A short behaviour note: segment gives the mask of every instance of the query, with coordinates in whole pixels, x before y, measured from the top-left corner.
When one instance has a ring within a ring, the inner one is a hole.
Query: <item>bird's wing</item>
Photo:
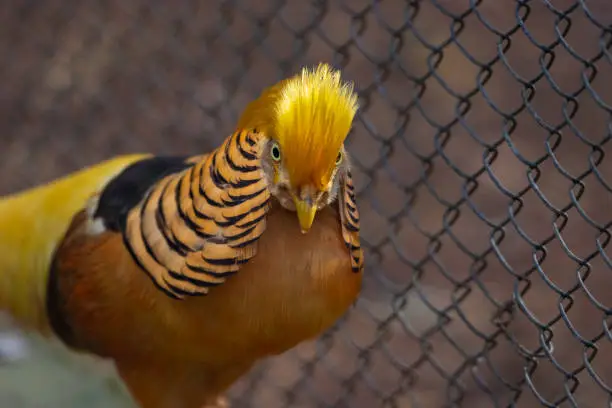
[[[44,332],[48,331],[44,310],[46,286],[50,266],[54,252],[69,226],[74,215],[84,207],[90,196],[100,190],[108,181],[127,166],[148,156],[143,154],[135,154],[116,157],[93,165],[45,184],[4,197],[0,197],[0,309],[7,310],[24,325]]]

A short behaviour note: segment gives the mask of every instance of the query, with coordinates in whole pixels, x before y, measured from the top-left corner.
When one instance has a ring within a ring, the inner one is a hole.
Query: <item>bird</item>
[[[113,361],[118,372],[139,405],[145,408],[194,408],[222,406],[227,390],[259,361],[284,352],[327,331],[353,306],[361,290],[365,259],[360,240],[360,219],[351,164],[345,145],[360,105],[353,83],[342,78],[341,71],[324,62],[306,67],[266,88],[244,108],[230,134],[212,151],[189,156],[165,156],[146,153],[115,156],[47,183],[0,198],[0,306],[24,325],[57,340],[76,353],[90,354]]]

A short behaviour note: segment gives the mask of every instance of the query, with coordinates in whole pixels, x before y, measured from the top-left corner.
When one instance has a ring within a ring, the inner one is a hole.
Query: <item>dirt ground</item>
[[[347,147],[354,158],[368,274],[361,299],[341,324],[322,339],[262,364],[232,390],[236,407],[374,407],[413,408],[508,406],[539,407],[539,398],[569,406],[600,407],[608,403],[612,381],[611,339],[607,323],[610,312],[611,264],[606,254],[609,237],[612,165],[609,146],[612,91],[609,33],[601,35],[612,22],[612,6],[607,0],[591,0],[588,13],[576,1],[518,2],[363,0],[292,2],[279,0],[183,1],[110,0],[105,2],[50,2],[36,5],[28,0],[6,0],[0,7],[0,194],[21,190],[117,154],[144,151],[167,154],[205,152],[227,135],[238,112],[260,89],[301,66],[322,60],[339,63],[361,92],[361,111]],[[121,393],[96,369],[86,374],[37,342],[28,357],[0,365],[0,407],[120,406]],[[473,2],[478,8],[464,15]]]

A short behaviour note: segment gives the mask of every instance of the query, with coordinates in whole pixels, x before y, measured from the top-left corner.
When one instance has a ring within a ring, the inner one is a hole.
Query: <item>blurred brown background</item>
[[[612,202],[611,118],[612,86],[612,4],[607,0],[574,1],[380,0],[308,1],[268,0],[110,0],[103,2],[5,0],[0,7],[0,193],[13,193],[117,154],[146,151],[167,154],[206,152],[228,134],[239,110],[263,88],[307,63],[334,62],[360,89],[362,109],[348,144],[354,159],[359,190],[364,245],[368,248],[367,277],[362,298],[339,326],[319,341],[262,364],[233,390],[236,407],[427,407],[542,407],[604,407],[609,403],[612,384],[612,335],[608,330],[611,310],[612,262],[607,256]]]

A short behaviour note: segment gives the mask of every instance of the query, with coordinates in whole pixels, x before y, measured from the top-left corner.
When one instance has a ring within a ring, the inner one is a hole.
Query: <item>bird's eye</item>
[[[277,162],[280,161],[281,157],[281,153],[278,144],[274,143],[271,147],[271,149],[270,151],[272,159]]]
[[[342,162],[343,156],[342,151],[340,151],[337,156],[336,159],[336,165],[338,165]]]

